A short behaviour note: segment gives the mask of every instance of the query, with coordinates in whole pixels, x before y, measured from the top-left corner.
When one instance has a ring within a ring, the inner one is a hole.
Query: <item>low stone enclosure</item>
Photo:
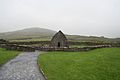
[[[80,48],[74,47],[76,48],[48,48],[38,47],[34,48],[37,50],[44,51],[60,51],[73,52],[86,51],[87,51],[99,48],[103,48],[112,47],[109,45],[99,45],[95,46],[89,46]]]
[[[72,52],[83,51],[87,51],[99,48],[101,48],[112,47],[109,45],[100,45],[94,46],[90,46],[79,48],[75,47],[77,48],[68,48],[70,47],[66,48],[59,48],[45,47],[33,47],[20,45],[14,44],[0,44],[0,47],[3,48],[4,48],[8,50],[13,50],[22,51],[31,52],[36,50],[45,51],[65,51]]]
[[[7,49],[8,50],[15,50],[20,51],[31,52],[35,51],[35,48],[33,47],[26,46],[22,46],[14,44],[0,44],[0,47],[3,48]]]
[[[50,41],[42,41],[38,42],[40,41],[36,42],[37,41],[33,42],[11,42],[2,40],[0,43],[0,47],[3,48],[4,48],[8,50],[12,50],[23,51],[29,52],[37,50],[44,51],[72,51],[70,52],[75,51],[73,52],[78,51],[87,51],[99,48],[114,47],[120,47],[120,44],[116,43],[118,44],[103,43],[105,44],[101,43],[103,44],[98,43],[94,43],[88,42],[84,43],[86,42],[69,42],[69,45],[74,45],[87,44],[88,46],[80,48],[75,47],[71,48],[69,47],[59,48],[44,46],[44,43],[46,46],[46,44],[49,45]],[[43,46],[30,46],[34,44],[42,44]]]
[[[0,39],[0,47],[5,48],[8,50],[12,50],[25,51],[31,51],[29,52],[37,50],[44,51],[87,51],[99,48],[112,47],[120,47],[120,43],[108,43],[110,42],[105,43],[96,41],[92,42],[88,41],[90,42],[74,42],[74,41],[72,42],[68,41],[68,40],[63,32],[61,30],[59,31],[55,34],[51,40],[52,41],[34,41],[28,42],[30,41],[26,42],[10,42],[3,39]],[[70,45],[74,45],[78,46],[76,45],[82,45],[80,44],[86,45],[88,46],[80,48],[76,47],[70,47]],[[34,46],[32,45],[35,44]],[[35,46],[36,45],[38,46]]]

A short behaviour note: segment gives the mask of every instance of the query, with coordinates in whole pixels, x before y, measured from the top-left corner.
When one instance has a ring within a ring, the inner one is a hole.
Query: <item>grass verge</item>
[[[42,69],[46,75],[48,79],[49,80],[120,80],[120,48],[104,48],[102,49],[97,49],[92,51],[86,52],[48,52],[48,54],[41,54],[39,57],[38,62]]]
[[[6,50],[2,48],[0,48],[0,66],[1,66],[5,63],[19,54],[19,52],[18,51],[14,51]]]

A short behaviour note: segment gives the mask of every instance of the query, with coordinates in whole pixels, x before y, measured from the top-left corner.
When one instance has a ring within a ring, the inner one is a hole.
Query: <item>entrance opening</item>
[[[60,47],[60,42],[58,42],[58,47]]]

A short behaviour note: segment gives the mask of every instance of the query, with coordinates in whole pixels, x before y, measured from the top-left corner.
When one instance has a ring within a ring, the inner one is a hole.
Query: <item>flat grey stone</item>
[[[40,73],[39,68],[37,64],[37,61],[38,55],[41,53],[37,51],[35,52],[25,52],[20,54],[15,58],[11,60],[0,68],[0,80],[45,80],[44,76]]]

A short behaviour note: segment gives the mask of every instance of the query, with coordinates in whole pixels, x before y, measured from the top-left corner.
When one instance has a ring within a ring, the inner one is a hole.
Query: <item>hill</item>
[[[42,38],[46,39],[52,36],[57,32],[52,30],[41,28],[28,28],[26,29],[21,30],[10,32],[0,33],[0,37],[1,39],[14,40],[23,40],[26,39],[24,40],[29,39],[38,38]]]
[[[0,33],[0,39],[4,39],[12,41],[50,41],[53,36],[56,32],[56,31],[48,29],[40,28],[28,28],[26,29],[21,30],[10,32]],[[66,35],[66,37],[67,37],[69,41],[73,41],[82,42],[87,41],[87,42],[89,41],[92,42],[90,41],[95,42],[120,42],[120,38],[109,38],[101,37],[91,36],[87,36],[73,35]]]

